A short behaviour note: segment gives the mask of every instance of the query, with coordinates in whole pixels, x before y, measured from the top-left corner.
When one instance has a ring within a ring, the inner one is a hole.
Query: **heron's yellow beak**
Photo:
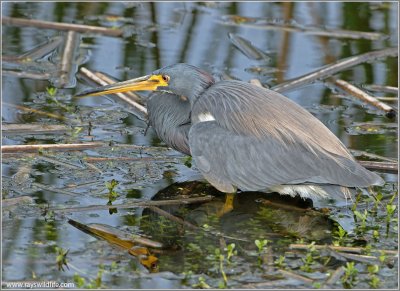
[[[159,87],[164,87],[168,86],[168,83],[162,75],[148,75],[146,76],[126,81],[100,87],[84,91],[74,96],[77,97],[97,96],[109,94],[120,93],[130,91],[155,91]]]

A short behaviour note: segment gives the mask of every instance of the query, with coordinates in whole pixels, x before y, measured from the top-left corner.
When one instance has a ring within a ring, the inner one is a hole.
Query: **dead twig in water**
[[[397,87],[387,86],[381,85],[377,85],[373,84],[369,85],[364,84],[362,87],[367,90],[369,91],[378,92],[388,93],[397,94],[399,93],[399,88]]]
[[[343,266],[340,266],[340,267],[336,269],[324,283],[321,288],[326,289],[330,288],[330,284],[331,285],[337,282],[341,277],[344,274],[345,270]]]
[[[34,186],[42,190],[49,191],[49,192],[53,192],[61,194],[69,195],[70,196],[77,196],[82,194],[75,193],[68,191],[51,187],[44,185],[40,183],[35,182],[31,185]]]
[[[48,80],[51,76],[51,74],[49,73],[38,73],[21,71],[17,71],[13,70],[3,69],[2,71],[3,75],[13,76],[14,77],[30,79],[37,80]]]
[[[77,212],[90,211],[103,210],[107,210],[111,208],[120,209],[124,209],[142,207],[158,206],[169,205],[190,204],[197,203],[202,203],[210,201],[215,198],[212,196],[204,196],[202,197],[198,197],[182,199],[160,200],[156,201],[150,200],[152,201],[143,201],[128,203],[112,205],[94,205],[82,207],[64,208],[52,208],[51,210],[59,213],[68,212]]]
[[[245,284],[240,287],[242,289],[268,289],[265,287],[270,287],[274,289],[277,288],[284,286],[287,282],[287,280],[282,280],[271,280],[263,282],[251,283]]]
[[[40,155],[38,158],[38,159],[51,163],[55,165],[59,165],[63,167],[72,169],[77,170],[83,170],[84,168],[84,167],[80,165],[79,166],[68,162],[62,161],[57,160],[51,157],[49,157],[45,155]]]
[[[15,63],[24,62],[31,62],[41,58],[49,54],[60,46],[64,38],[60,36],[56,36],[45,42],[26,52],[20,55],[15,56],[9,55],[3,55],[2,57],[2,61],[5,62],[11,62]]]
[[[48,150],[82,150],[104,146],[104,144],[99,142],[93,142],[91,143],[69,144],[50,144],[28,145],[9,145],[1,146],[1,149],[2,153],[25,152],[33,151]]]
[[[99,168],[92,164],[87,162],[85,162],[85,164],[89,170],[93,170],[101,174],[103,174],[103,171],[99,169]]]
[[[169,213],[155,206],[154,206],[147,207],[154,212],[159,214],[167,218],[172,221],[185,226],[191,229],[195,230],[199,230],[201,228],[199,227],[194,225],[184,220]]]
[[[127,157],[86,157],[85,156],[84,161],[89,162],[99,162],[118,161],[135,161],[139,162],[148,161],[156,162],[158,161],[163,162],[174,161],[178,158],[174,157],[143,157],[139,158]]]
[[[118,37],[123,35],[123,31],[120,29],[111,29],[103,27],[84,25],[67,23],[63,23],[46,21],[32,19],[28,19],[9,17],[2,17],[2,25],[26,26],[42,28],[47,29],[64,30],[80,32],[85,33],[96,33],[105,35]]]
[[[378,258],[374,256],[370,256],[357,254],[346,253],[340,252],[335,251],[337,250],[332,250],[331,252],[331,256],[335,257],[337,259],[342,259],[356,261],[369,264],[374,264],[379,263],[379,258]]]
[[[398,173],[398,163],[391,162],[387,162],[367,161],[358,161],[358,163],[362,165],[364,167],[371,170],[375,170],[393,173]]]
[[[393,48],[388,48],[376,51],[374,51],[343,59],[328,65],[309,73],[304,75],[287,81],[270,88],[277,92],[289,91],[299,87],[313,82],[319,80],[325,79],[337,73],[345,70],[349,68],[365,62],[369,62],[378,59],[386,57],[394,57],[398,56],[398,47]]]
[[[293,279],[301,281],[308,284],[312,284],[314,281],[314,280],[304,276],[291,272],[281,269],[279,269],[279,271],[283,276],[284,274],[285,278],[289,277]]]
[[[77,67],[76,69],[75,55],[80,43],[80,39],[79,34],[74,31],[68,31],[68,32],[65,38],[65,43],[60,66],[59,78],[60,82],[59,86],[62,88],[70,86],[70,81],[72,76],[76,73]],[[75,70],[72,68],[75,67]]]
[[[306,27],[285,24],[262,22],[254,23],[254,19],[242,17],[235,15],[229,15],[222,17],[225,19],[217,22],[226,26],[232,26],[252,28],[256,29],[271,30],[278,30],[287,32],[291,32],[302,33],[308,35],[324,37],[339,38],[360,39],[364,39],[375,40],[380,39],[384,37],[384,35],[380,33],[370,32],[356,31],[336,29],[324,29],[317,27],[310,26]],[[239,21],[235,21],[235,18],[239,18]]]
[[[128,96],[123,93],[117,93],[113,95],[115,95],[119,97],[122,100],[129,104],[134,108],[136,109],[135,111],[135,115],[139,118],[143,120],[147,120],[147,108],[142,105],[134,101]],[[100,85],[105,86],[110,84],[112,84],[107,82],[99,77],[94,73],[87,69],[83,67],[79,71],[88,78]]]
[[[365,151],[350,149],[350,153],[351,152],[353,156],[363,156],[369,158],[376,159],[384,161],[397,163],[397,159],[396,158],[386,157],[380,155],[369,153]]]
[[[9,103],[3,102],[2,101],[2,105],[4,105],[21,110],[28,112],[31,112],[39,115],[43,115],[48,117],[64,121],[65,121],[68,119],[63,116],[58,115],[50,113],[35,109]]]
[[[70,189],[76,189],[84,187],[90,187],[94,185],[104,184],[104,182],[103,181],[99,181],[95,180],[97,181],[93,181],[81,184],[77,184],[67,185],[66,187],[62,188],[63,190]]]
[[[359,247],[347,247],[343,246],[325,245],[313,245],[314,248],[319,250],[324,249],[329,249],[342,252],[353,253],[360,254],[365,251],[364,250],[363,248]],[[290,244],[289,247],[290,249],[301,250],[309,250],[310,246],[311,245],[303,244]],[[375,250],[375,252],[384,252],[387,254],[397,255],[399,251],[393,250]]]
[[[27,204],[33,203],[34,201],[34,199],[32,197],[28,196],[21,196],[19,197],[3,199],[2,198],[1,202],[3,209],[6,208],[13,206]]]
[[[374,97],[368,94],[362,90],[351,84],[343,80],[330,77],[327,81],[345,91],[355,97],[371,105],[386,112],[386,116],[390,118],[394,118],[397,114],[395,109],[388,105],[380,101]]]
[[[376,96],[374,97],[380,101],[394,102],[399,100],[398,97],[389,97],[381,96],[383,97]]]
[[[3,122],[2,128],[2,132],[6,134],[35,134],[56,133],[61,133],[65,132],[69,130],[69,127],[63,125],[37,124],[4,124]]]
[[[248,242],[248,240],[247,239],[237,238],[229,236],[227,236],[219,232],[211,231],[207,230],[203,228],[192,224],[163,210],[159,208],[154,206],[150,206],[149,209],[177,223],[185,226],[193,230],[200,230],[205,232],[206,234],[214,236],[222,237],[228,239],[236,240],[240,241],[244,241]]]

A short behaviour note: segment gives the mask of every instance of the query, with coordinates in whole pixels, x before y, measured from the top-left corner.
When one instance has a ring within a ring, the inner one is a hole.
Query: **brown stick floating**
[[[2,17],[2,25],[27,26],[48,29],[64,30],[68,30],[85,33],[86,32],[97,33],[105,35],[118,37],[123,35],[123,31],[120,29],[111,29],[102,27],[85,25],[66,23],[61,23],[45,21],[40,20],[19,18],[9,17]]]
[[[28,145],[9,145],[1,146],[1,152],[4,153],[23,152],[43,150],[81,150],[98,147],[104,146],[104,144],[99,142],[93,142],[91,143],[69,144],[50,144]]]
[[[60,46],[63,40],[63,36],[56,36],[45,42],[26,52],[20,55],[13,56],[11,55],[4,55],[2,56],[2,60],[6,62],[12,62],[16,63],[23,62],[32,62],[47,55],[56,49]]]
[[[365,102],[370,104],[377,108],[382,110],[386,112],[386,116],[392,118],[396,116],[396,112],[395,109],[388,105],[378,100],[374,97],[368,94],[362,90],[351,84],[343,80],[334,78],[333,77],[328,79],[328,81],[341,89]]]
[[[61,61],[60,68],[59,76],[60,82],[59,86],[62,88],[70,86],[70,82],[71,78],[71,74],[75,74],[77,69],[76,65],[75,56],[78,46],[79,48],[80,41],[79,34],[74,31],[69,31],[65,37],[65,43]]]
[[[308,284],[312,284],[314,281],[314,280],[304,276],[291,272],[281,269],[279,269],[279,272],[286,277],[289,277],[293,279],[301,281]]]
[[[399,93],[399,89],[398,87],[379,85],[372,84],[370,85],[363,85],[362,87],[366,89],[367,90],[377,92],[390,93],[394,94],[398,94]]]
[[[384,35],[380,33],[370,32],[357,31],[334,29],[323,29],[316,27],[297,27],[293,25],[280,24],[272,23],[258,23],[242,22],[238,23],[234,21],[232,15],[224,16],[228,19],[224,21],[218,21],[221,25],[232,26],[245,27],[250,28],[268,30],[279,30],[287,32],[292,32],[303,33],[307,35],[319,36],[337,38],[363,39],[376,40],[382,38]]]
[[[67,119],[63,116],[58,115],[51,113],[50,113],[35,109],[9,103],[5,102],[2,102],[2,105],[5,105],[11,107],[28,112],[31,112],[40,115],[42,115],[60,120],[66,121],[65,120]]]
[[[59,125],[41,124],[37,123],[39,124],[3,124],[2,127],[2,131],[3,133],[12,134],[27,134],[25,133],[34,134],[54,133],[57,132],[65,132],[69,129],[67,126],[63,125]]]
[[[328,289],[330,286],[331,285],[336,283],[344,273],[345,271],[344,267],[342,266],[341,266],[335,270],[325,282],[322,286],[323,289]]]
[[[177,158],[171,157],[140,157],[136,158],[132,157],[86,157],[85,156],[84,161],[89,162],[98,162],[117,161],[115,160],[124,161],[136,161],[140,162],[147,161],[157,161],[164,162],[173,161],[177,160]]]
[[[350,151],[353,155],[354,156],[363,156],[368,158],[377,159],[382,161],[391,162],[397,163],[397,158],[387,157],[386,157],[379,155],[371,153],[369,153],[365,151],[350,149]]]
[[[398,48],[396,47],[394,48],[388,48],[376,51],[374,51],[346,58],[325,66],[312,72],[277,85],[271,88],[273,90],[279,92],[288,91],[313,82],[317,80],[324,79],[349,68],[365,62],[375,60],[380,58],[389,57],[394,57],[398,56]]]
[[[338,258],[343,258],[349,260],[361,262],[369,264],[374,264],[379,263],[379,259],[377,257],[373,256],[364,255],[347,253],[341,252],[337,252],[334,250],[333,249],[332,256]]]
[[[357,247],[333,246],[335,245],[314,245],[312,246],[316,248],[314,249],[331,249],[337,251],[344,252],[361,254],[364,251],[363,248]],[[308,250],[310,246],[306,244],[290,244],[289,247],[291,249],[304,250]],[[382,251],[386,253],[387,254],[391,254],[395,255],[399,252],[395,250],[376,250],[377,252]]]
[[[40,73],[28,72],[9,70],[5,69],[1,72],[5,75],[21,78],[24,78],[36,80],[47,80],[49,79],[51,75],[48,73]]]
[[[39,183],[35,182],[31,184],[32,185],[42,190],[48,191],[60,194],[63,194],[71,196],[77,196],[81,194],[76,193],[61,189],[59,189],[49,186]]]
[[[387,162],[367,161],[358,161],[361,165],[368,169],[389,172],[394,173],[398,173],[398,163],[391,162]]]

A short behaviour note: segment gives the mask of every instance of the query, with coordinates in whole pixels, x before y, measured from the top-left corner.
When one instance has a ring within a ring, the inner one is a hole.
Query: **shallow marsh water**
[[[309,201],[258,193],[239,193],[235,198],[233,211],[219,218],[216,214],[225,197],[205,183],[183,155],[166,147],[150,127],[145,135],[146,123],[135,116],[127,105],[112,97],[71,99],[75,93],[93,85],[75,71],[81,66],[106,73],[120,80],[145,75],[160,67],[179,62],[185,62],[198,66],[224,78],[259,79],[265,86],[272,86],[314,70],[342,58],[398,45],[397,3],[264,3],[260,2],[152,3],[127,2],[123,3],[2,3],[2,16],[102,26],[123,31],[123,35],[118,37],[89,33],[75,35],[79,44],[73,54],[71,73],[62,84],[59,65],[62,60],[62,46],[44,53],[49,43],[65,40],[66,32],[25,26],[3,25],[2,125],[17,124],[63,125],[58,131],[40,132],[2,131],[2,145],[15,145],[102,142],[103,146],[80,151],[41,151],[37,153],[2,154],[2,199],[29,197],[15,205],[2,205],[3,281],[44,281],[73,282],[78,287],[135,288],[189,288],[193,287],[262,288],[350,287],[361,288],[381,287],[398,288],[398,261],[395,255],[379,250],[398,250],[397,198],[397,173],[378,172],[387,181],[383,187],[375,189],[380,203],[361,192],[355,207],[332,205],[327,209],[312,209]],[[283,93],[310,111],[338,136],[348,148],[397,160],[397,120],[386,118],[384,113],[320,82]],[[158,272],[150,272],[126,250],[84,233],[68,223],[69,218],[84,224],[105,224],[127,234],[139,234],[164,244],[166,249],[150,251],[158,258]],[[374,84],[398,87],[397,58],[386,58],[349,69],[336,76],[359,86]],[[151,208],[115,209],[61,212],[53,211],[58,208],[127,203],[140,201],[195,197],[213,194],[214,200],[199,204],[164,206],[157,207],[180,219],[174,221]],[[381,33],[377,39],[361,39],[355,34],[350,37],[321,37],[311,33],[312,28]],[[330,249],[320,249],[313,246],[325,244],[360,248],[363,253],[355,256]],[[270,24],[292,25],[297,31],[253,27],[266,21]],[[58,254],[55,246],[67,251],[67,265],[61,271],[56,263]],[[347,267],[333,284],[326,281],[342,266]],[[289,245],[295,243],[308,246],[304,251]],[[395,96],[376,91],[375,96]],[[32,112],[16,105],[37,110]],[[355,262],[356,274],[350,263]],[[16,73],[31,73],[22,77]],[[110,186],[112,180],[118,181],[116,185]],[[390,101],[392,106],[397,107],[397,102]],[[338,224],[348,232],[342,233]]]

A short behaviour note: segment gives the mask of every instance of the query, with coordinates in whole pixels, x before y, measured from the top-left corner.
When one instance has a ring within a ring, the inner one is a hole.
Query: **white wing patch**
[[[281,194],[289,195],[293,197],[297,195],[297,194],[301,196],[303,198],[328,198],[329,196],[327,192],[323,189],[322,188],[315,185],[276,185],[278,186],[271,187],[270,190],[277,192]]]
[[[213,115],[209,112],[204,112],[206,113],[202,113],[198,115],[198,118],[199,122],[214,121],[215,119]]]

